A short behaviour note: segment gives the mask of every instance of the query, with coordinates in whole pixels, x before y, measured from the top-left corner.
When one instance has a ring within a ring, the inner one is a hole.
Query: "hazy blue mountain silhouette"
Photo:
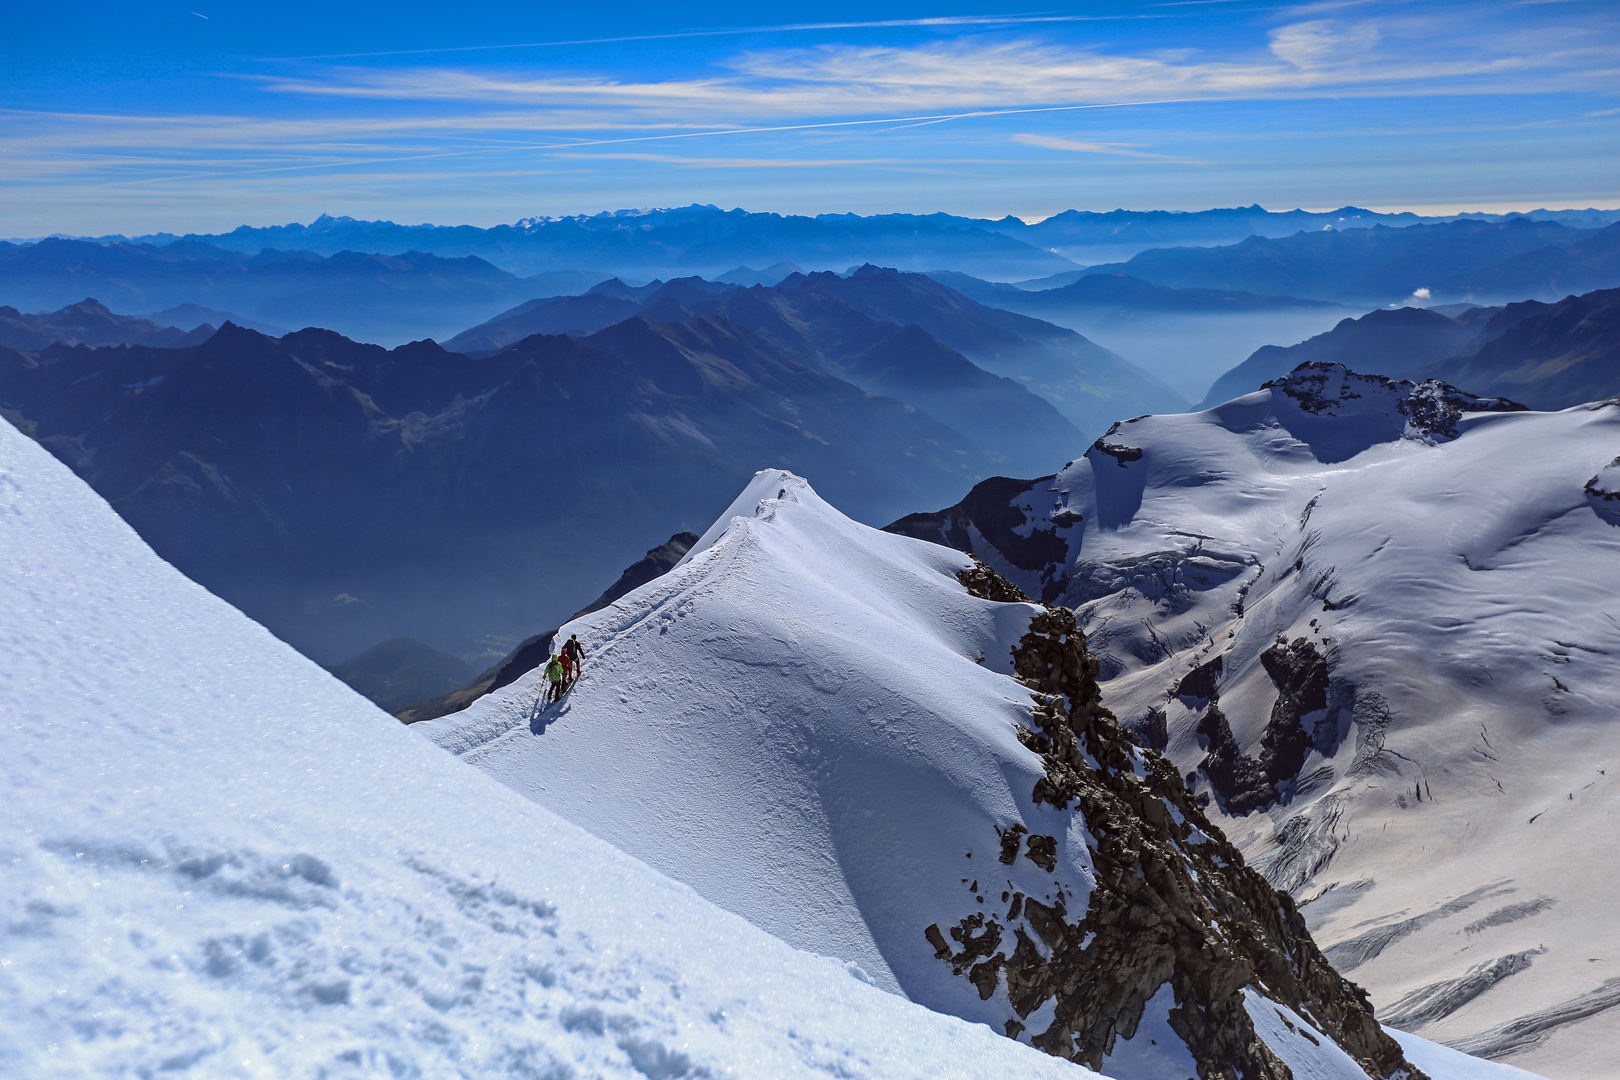
[[[1528,252],[1565,247],[1593,236],[1593,231],[1568,228],[1556,222],[1517,218],[1499,222],[1457,221],[1448,223],[1306,232],[1276,239],[1252,237],[1234,245],[1211,248],[1169,248],[1144,251],[1121,264],[1092,267],[1092,273],[1120,272],[1161,285],[1179,288],[1233,289],[1268,295],[1286,295],[1310,299],[1386,304],[1502,264]],[[1501,285],[1511,299],[1526,295],[1523,287]]]
[[[1453,275],[1439,282],[1437,292],[1448,296],[1527,297],[1550,300],[1573,294],[1620,286],[1620,225],[1612,225],[1566,245],[1553,245],[1524,252],[1487,268]]]
[[[1216,381],[1200,407],[1207,408],[1259,389],[1262,383],[1286,375],[1304,362],[1340,363],[1358,372],[1405,378],[1466,346],[1479,332],[1478,317],[1460,320],[1424,308],[1378,309],[1359,318],[1346,318],[1327,332],[1290,347],[1264,346]]]
[[[416,337],[443,336],[544,291],[540,283],[523,280],[476,257],[448,258],[414,251],[394,256],[343,251],[327,257],[306,251],[262,250],[252,256],[186,240],[162,246],[49,239],[30,244],[0,243],[0,299],[22,309],[49,308],[92,294],[115,310],[151,310],[188,303],[231,310],[270,324],[331,327],[354,337],[391,343]]]
[[[63,347],[27,352],[0,349],[0,399],[15,422],[88,480],[168,560],[320,661],[337,662],[382,639],[407,636],[456,654],[506,649],[538,626],[555,625],[640,554],[647,536],[706,528],[759,466],[780,466],[812,478],[826,495],[866,521],[884,522],[914,504],[929,505],[995,471],[1000,458],[933,417],[783,356],[741,327],[711,315],[674,325],[632,319],[586,341],[536,335],[488,358],[470,359],[425,341],[388,351],[315,329],[274,339],[228,324],[201,345],[180,349]]]
[[[382,642],[328,669],[338,678],[385,710],[392,712],[426,699],[458,688],[474,677],[475,670],[460,658],[440,651],[412,638],[402,637]]]
[[[1620,288],[1567,297],[1551,305],[1532,301],[1508,306],[1488,322],[1470,349],[1424,368],[1423,377],[1440,378],[1478,392],[1508,397],[1538,409],[1560,409],[1587,402],[1620,396]]]
[[[953,412],[943,399],[966,389],[961,370],[936,388],[916,368],[908,386],[869,379],[867,369],[847,362],[893,336],[897,327],[914,326],[992,375],[1012,380],[1051,403],[1073,426],[1095,435],[1120,415],[1185,409],[1186,400],[1145,371],[1069,329],[979,303],[929,276],[865,264],[847,275],[825,272],[791,275],[776,286],[744,288],[689,278],[632,287],[616,280],[602,283],[585,295],[532,301],[450,339],[449,346],[468,351],[496,348],[529,332],[588,332],[636,314],[664,321],[679,321],[703,312],[719,313],[767,337],[799,361],[936,413],[945,408],[964,432],[1017,458],[1047,435],[1044,423],[1021,432],[995,418],[998,414],[958,403]],[[980,383],[986,392],[1005,393],[993,380]],[[891,344],[889,366],[897,359]]]
[[[1281,377],[1305,362],[1339,363],[1365,373],[1418,380],[1436,378],[1475,394],[1508,398],[1536,409],[1557,409],[1620,395],[1620,288],[1567,297],[1553,304],[1531,300],[1498,307],[1473,307],[1449,316],[1433,309],[1407,308],[1376,310],[1360,318],[1342,320],[1334,329],[1291,347],[1264,346],[1218,380],[1200,407],[1207,408],[1256,390],[1267,380]]]
[[[185,237],[231,250],[255,252],[265,247],[293,248],[330,254],[343,250],[398,252],[411,250],[430,251],[446,257],[475,256],[519,274],[594,268],[636,278],[722,274],[740,266],[770,266],[783,261],[816,269],[845,267],[870,258],[913,269],[965,269],[1011,278],[1028,278],[1075,267],[1068,259],[989,227],[989,222],[946,215],[881,215],[827,214],[811,217],[723,209],[695,204],[689,207],[643,211],[617,211],[550,219],[536,219],[484,229],[468,226],[410,226],[323,216],[312,223],[265,228],[242,227],[225,234]],[[182,238],[165,234],[142,239],[163,243]]]
[[[136,239],[159,244],[187,238],[250,254],[267,247],[333,254],[345,250],[395,253],[416,250],[448,257],[474,255],[517,274],[588,267],[646,279],[694,273],[732,278],[731,270],[768,265],[774,279],[737,281],[742,284],[775,283],[787,275],[775,265],[785,260],[810,269],[841,269],[869,259],[913,270],[952,269],[1009,280],[1046,276],[1067,269],[1053,249],[1094,263],[1096,251],[1114,248],[1122,259],[1144,248],[1235,243],[1249,236],[1282,237],[1298,232],[1431,223],[1452,218],[1379,213],[1350,206],[1327,212],[1267,211],[1258,205],[1188,212],[1144,210],[1066,211],[1032,224],[1011,216],[994,221],[947,214],[824,214],[813,217],[759,213],[695,205],[680,208],[614,211],[557,218],[535,218],[485,229],[469,226],[407,225],[324,215],[308,224],[240,228],[224,234],[157,234]],[[1620,217],[1615,211],[1537,211],[1524,215],[1457,215],[1480,223],[1512,219],[1556,220],[1577,228],[1603,227]],[[552,289],[555,294],[580,292],[593,281]],[[1031,258],[1045,267],[1031,270]]]
[[[866,315],[900,325],[915,324],[991,373],[1016,380],[1049,401],[1083,432],[1098,433],[1120,417],[1146,412],[1182,411],[1187,401],[1151,374],[1070,329],[980,303],[923,274],[903,273],[866,264],[846,277],[830,274],[811,275],[808,279]],[[789,291],[800,286],[792,277],[777,288]]]
[[[246,318],[236,313],[206,307],[202,305],[187,302],[140,316],[163,325],[171,325],[190,331],[205,323],[216,328],[228,321],[240,326],[275,337],[279,337],[291,332],[290,328],[264,323]]]
[[[87,298],[56,311],[29,315],[10,307],[0,306],[0,346],[25,350],[38,350],[54,343],[99,346],[123,344],[141,344],[159,347],[178,347],[199,343],[213,333],[214,327],[206,324],[187,329],[141,317],[116,314],[94,298]]]

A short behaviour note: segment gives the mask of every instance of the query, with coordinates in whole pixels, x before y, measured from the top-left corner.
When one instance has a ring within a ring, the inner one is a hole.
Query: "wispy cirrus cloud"
[[[1025,145],[1069,152],[1144,159],[1162,162],[1172,162],[1190,164],[1197,164],[1188,159],[1144,151],[1138,148],[1140,144],[1125,144],[1088,141],[1035,133],[1019,133],[1012,136],[1012,141]]]
[[[992,199],[1034,175],[1077,174],[1069,154],[1142,176],[1157,166],[1186,177],[1185,163],[1252,171],[1262,186],[1274,182],[1279,140],[1318,140],[1319,153],[1341,154],[1343,132],[1317,126],[1330,111],[1340,125],[1380,117],[1383,130],[1360,135],[1368,160],[1428,162],[1431,155],[1391,146],[1422,119],[1426,134],[1499,140],[1515,126],[1586,124],[1597,133],[1620,94],[1620,12],[1591,0],[1524,8],[1499,0],[1468,8],[1371,0],[1323,0],[1297,5],[1173,0],[1158,6],[1207,20],[1093,24],[1088,16],[1049,14],[823,22],[581,39],[575,45],[692,38],[691,48],[543,51],[564,41],[330,54],[233,69],[218,113],[195,108],[196,94],[178,111],[0,110],[0,178],[47,206],[73,183],[106,191],[293,190],[368,190],[441,176],[599,175],[652,185],[659,170],[816,171],[983,167]],[[1565,173],[1601,159],[1571,133],[1557,151]],[[1499,95],[1515,112],[1444,102],[1465,95]],[[1255,123],[1278,135],[1266,148],[1254,147]],[[1363,199],[1351,191],[1298,199]],[[1147,34],[1140,27],[1204,28]],[[1568,105],[1537,111],[1556,94]],[[1334,99],[1368,99],[1348,111]]]
[[[482,44],[364,52],[333,53],[271,58],[281,60],[321,60],[375,58],[455,53],[475,53],[691,39],[858,29],[926,29],[983,28],[1167,18],[1172,16],[1150,13],[1120,13],[1116,14],[1048,14],[939,16],[919,18],[833,22],[810,22],[740,27],[698,29],[652,34],[510,43]]]
[[[1270,30],[1267,50],[1238,57],[1213,57],[1194,52],[1112,52],[1037,39],[970,38],[903,46],[838,44],[741,52],[702,76],[653,80],[570,74],[532,68],[415,67],[376,69],[349,66],[262,76],[263,87],[273,92],[317,97],[499,105],[528,104],[563,111],[597,109],[648,121],[680,116],[705,124],[723,116],[738,124],[776,118],[1004,108],[1130,100],[1178,100],[1307,97],[1330,93],[1386,96],[1549,91],[1616,79],[1620,42],[1615,35],[1538,34],[1513,38],[1467,39],[1452,31],[1441,48],[1427,19],[1312,19],[1285,23]]]

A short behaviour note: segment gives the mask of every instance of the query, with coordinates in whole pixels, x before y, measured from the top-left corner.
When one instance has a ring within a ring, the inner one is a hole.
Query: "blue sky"
[[[10,12],[0,54],[0,235],[212,230],[338,215],[486,225],[531,216],[701,202],[786,213],[908,211],[1039,217],[1067,208],[1198,208],[1259,202],[1271,208],[1361,206],[1439,210],[1620,205],[1620,6],[1596,0],[1436,3],[1342,0],[1294,5],[1235,0],[1084,4],[1050,8],[995,2],[733,3],[277,3],[187,0],[181,3],[32,3]]]

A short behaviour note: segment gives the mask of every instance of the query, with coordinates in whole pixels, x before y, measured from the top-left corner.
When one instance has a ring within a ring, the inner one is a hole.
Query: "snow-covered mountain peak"
[[[1263,383],[1263,389],[1278,391],[1307,413],[1339,417],[1379,415],[1406,437],[1437,441],[1456,437],[1458,420],[1464,413],[1526,411],[1524,406],[1506,399],[1472,395],[1438,380],[1395,380],[1379,375],[1361,375],[1338,363],[1316,362],[1303,364],[1284,377]]]
[[[1601,908],[1614,855],[1606,816],[1620,811],[1613,701],[1620,700],[1620,496],[1620,403],[1594,403],[1547,414],[1461,394],[1438,384],[1399,384],[1319,367],[1203,412],[1126,421],[1057,475],[896,523],[894,529],[965,546],[1026,590],[1074,608],[1099,658],[1103,696],[1127,727],[1171,758],[1215,818],[1274,883],[1300,897],[1332,960],[1368,982],[1399,1023],[1491,1055],[1557,1071],[1599,1071],[1603,1052],[1577,1028],[1595,1001],[1620,1002],[1592,961],[1620,940]]]
[[[136,1076],[231,1078],[515,1077],[635,1080],[713,1077],[1091,1077],[1088,1071],[868,986],[841,963],[794,950],[433,747],[162,561],[77,477],[9,425],[0,422],[0,656],[0,711],[7,723],[0,779],[0,1076],[48,1080]]]
[[[732,527],[735,519],[760,517],[768,520],[774,505],[783,502],[797,503],[802,499],[813,500],[822,507],[826,506],[804,478],[782,469],[760,470],[727,509],[716,520],[677,565],[683,565],[708,549]]]
[[[1360,992],[1322,961],[1292,904],[1276,895],[1205,819],[1173,767],[1127,738],[1099,698],[1096,665],[1070,611],[1032,604],[988,568],[950,549],[871,529],[845,518],[790,472],[762,471],[680,565],[608,607],[561,628],[578,636],[587,654],[580,682],[557,704],[543,704],[538,672],[418,730],[513,787],[795,944],[851,962],[881,986],[1128,1080],[1204,1075],[1391,1077],[1410,1067],[1372,1019]],[[1275,1002],[1310,1039],[1273,1037]]]

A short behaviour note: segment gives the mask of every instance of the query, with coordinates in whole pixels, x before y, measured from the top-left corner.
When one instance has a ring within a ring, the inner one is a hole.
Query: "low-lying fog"
[[[1201,402],[1215,380],[1264,345],[1289,346],[1333,328],[1341,319],[1358,317],[1366,312],[1358,307],[1228,314],[1121,313],[1102,315],[1093,310],[1070,314],[1042,312],[1047,321],[1069,327],[1154,374],[1195,405]]]

